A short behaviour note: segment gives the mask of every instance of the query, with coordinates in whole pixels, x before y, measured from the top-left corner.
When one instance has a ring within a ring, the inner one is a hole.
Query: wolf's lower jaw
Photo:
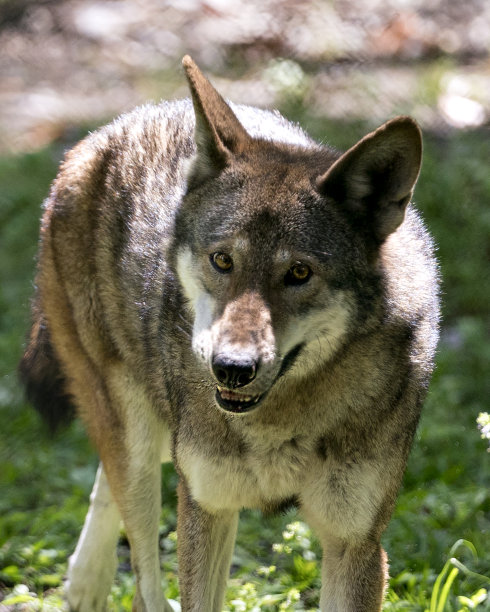
[[[238,413],[245,413],[250,411],[257,407],[265,397],[266,393],[253,396],[243,394],[239,394],[233,391],[217,386],[215,399],[219,407],[229,412]]]

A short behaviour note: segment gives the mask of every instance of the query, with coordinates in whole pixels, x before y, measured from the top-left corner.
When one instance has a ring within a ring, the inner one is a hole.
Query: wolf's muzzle
[[[216,394],[216,401],[221,408],[229,412],[238,413],[244,413],[256,407],[264,395],[248,395],[246,391],[242,392],[236,392],[235,389],[241,389],[249,384],[256,378],[258,367],[258,362],[254,359],[248,356],[240,355],[231,355],[222,353],[214,356],[212,360],[212,371],[218,383]]]
[[[232,412],[236,414],[243,414],[256,408],[268,394],[268,390],[256,395],[249,395],[244,387],[249,384],[256,378],[259,363],[248,356],[229,355],[222,353],[214,356],[212,360],[212,370],[215,377],[218,382],[215,399],[219,407],[228,412]],[[293,366],[304,345],[299,343],[289,351],[282,360],[282,364],[276,380],[285,375],[288,370]]]
[[[258,367],[258,363],[250,357],[231,357],[225,354],[218,354],[213,357],[212,364],[212,370],[215,377],[221,386],[231,389],[243,387],[251,383],[256,377]]]

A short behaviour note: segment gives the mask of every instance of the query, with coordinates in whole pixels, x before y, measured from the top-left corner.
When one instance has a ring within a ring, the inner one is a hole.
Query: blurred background
[[[275,108],[302,125],[317,139],[344,150],[373,128],[397,114],[410,114],[420,122],[424,133],[424,164],[414,198],[436,240],[442,275],[443,324],[436,371],[395,514],[385,537],[393,577],[385,609],[422,611],[490,610],[490,470],[488,448],[490,400],[490,2],[483,0],[195,0],[0,0],[0,610],[59,610],[59,587],[82,523],[98,459],[77,422],[54,440],[46,436],[34,412],[25,404],[14,373],[28,325],[41,206],[64,152],[87,133],[121,113],[147,101],[188,96],[180,61],[189,52],[222,94],[235,102]],[[226,610],[309,610],[318,605],[320,550],[305,525],[298,523],[284,531],[292,516],[271,520],[249,511],[241,523]],[[167,595],[176,596],[174,472],[165,470],[164,493],[170,503],[163,512],[161,547],[168,575]],[[122,536],[119,546],[121,563],[109,610],[129,610],[132,590],[127,544]],[[442,600],[435,587],[438,575],[446,585],[451,570],[458,570]],[[450,565],[456,555],[464,566]],[[467,542],[456,551],[452,546],[461,540]]]
[[[187,95],[180,67],[180,58],[188,52],[230,98],[240,102],[266,106],[296,103],[306,105],[313,116],[350,121],[369,118],[373,124],[397,113],[411,113],[426,127],[439,130],[482,126],[487,122],[490,103],[490,3],[486,0],[365,0],[358,2],[351,0],[88,0],[0,0],[0,139],[2,151],[32,151],[64,136],[74,125],[98,123],[144,101]]]

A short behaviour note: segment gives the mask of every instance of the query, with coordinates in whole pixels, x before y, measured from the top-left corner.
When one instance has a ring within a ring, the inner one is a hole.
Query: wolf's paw
[[[84,563],[85,559],[82,557],[75,558],[75,554],[70,560],[68,573],[65,585],[65,597],[68,603],[70,612],[104,612],[106,609],[107,600],[114,577],[116,562],[115,553],[112,558],[103,560],[99,563],[92,563],[90,566]]]
[[[86,585],[74,584],[68,581],[65,585],[65,597],[68,604],[68,610],[71,612],[105,612],[107,603],[107,595],[104,587],[104,592],[102,593],[102,589],[93,588],[87,584]]]

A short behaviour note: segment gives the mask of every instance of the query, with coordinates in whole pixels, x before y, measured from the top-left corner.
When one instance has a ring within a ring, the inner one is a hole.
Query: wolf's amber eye
[[[308,265],[301,263],[294,263],[288,271],[286,275],[284,280],[286,285],[299,285],[307,282],[310,278],[312,274],[312,270]]]
[[[214,268],[219,272],[223,273],[227,273],[231,271],[233,267],[233,262],[232,258],[228,254],[221,252],[217,252],[210,255],[211,262]]]

